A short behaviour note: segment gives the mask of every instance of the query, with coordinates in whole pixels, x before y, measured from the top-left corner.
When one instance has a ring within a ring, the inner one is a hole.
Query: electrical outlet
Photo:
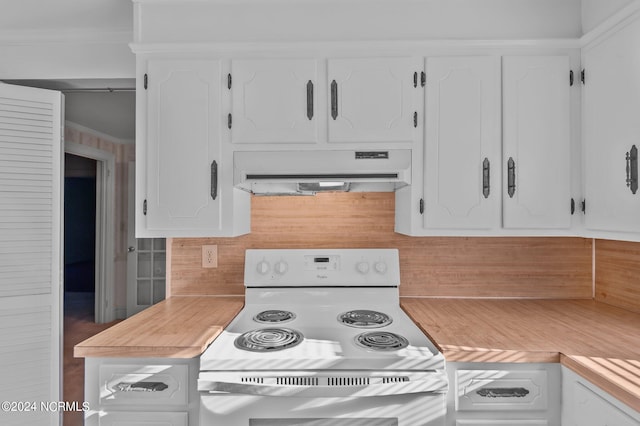
[[[202,245],[202,268],[217,268],[218,264],[217,259],[218,252],[217,245]]]

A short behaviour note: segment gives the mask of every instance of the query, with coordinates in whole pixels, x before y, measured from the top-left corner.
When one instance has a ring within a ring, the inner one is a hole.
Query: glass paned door
[[[166,295],[166,238],[135,238],[135,215],[134,211],[135,167],[132,161],[129,166],[129,206],[128,239],[127,280],[127,318],[164,299]]]

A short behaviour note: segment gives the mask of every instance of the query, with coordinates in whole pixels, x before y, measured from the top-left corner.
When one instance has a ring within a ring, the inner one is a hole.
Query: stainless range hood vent
[[[334,151],[251,151],[234,153],[234,186],[259,195],[313,195],[319,192],[392,192],[411,183],[411,150],[357,151],[336,150]]]

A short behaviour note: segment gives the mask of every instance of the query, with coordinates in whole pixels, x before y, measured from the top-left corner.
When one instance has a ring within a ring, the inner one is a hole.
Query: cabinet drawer
[[[495,370],[456,370],[456,411],[543,411],[548,409],[548,398],[547,371],[517,371]]]
[[[100,417],[99,426],[188,426],[188,417],[187,413],[163,412],[108,412]]]
[[[519,420],[521,419],[513,420],[501,420],[484,419],[480,420],[459,420],[456,422],[456,426],[548,426],[547,420]]]
[[[188,365],[100,365],[99,380],[100,388],[99,405],[186,405],[188,401]]]

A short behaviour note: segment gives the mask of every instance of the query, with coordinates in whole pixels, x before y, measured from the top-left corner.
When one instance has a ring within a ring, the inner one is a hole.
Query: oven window
[[[249,426],[398,426],[398,418],[352,418],[342,419],[320,418],[313,418],[296,419],[289,418],[285,419],[249,419]]]

